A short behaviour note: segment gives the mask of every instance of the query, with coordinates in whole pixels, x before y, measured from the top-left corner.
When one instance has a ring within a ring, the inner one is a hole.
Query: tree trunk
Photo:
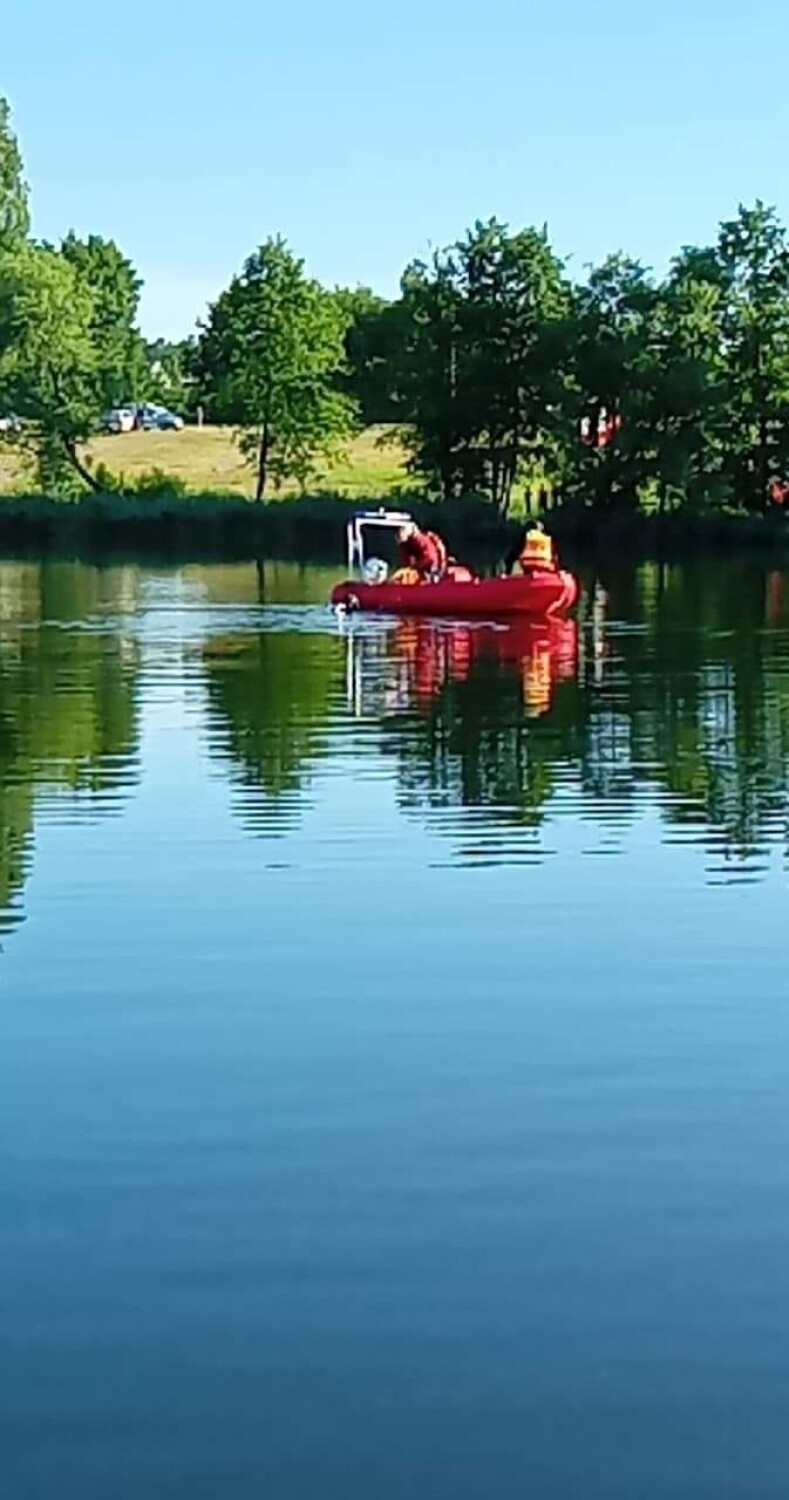
[[[65,451],[71,464],[79,476],[94,493],[100,493],[102,486],[91,472],[80,460],[75,442],[64,434],[60,434],[61,440]]]
[[[500,502],[499,497],[500,493],[499,480],[500,470],[497,456],[492,456],[490,462],[490,482],[491,498],[494,508],[498,511],[500,508]]]
[[[454,498],[455,490],[455,482],[453,470],[449,461],[445,460],[441,468],[440,475],[440,479],[443,501],[448,502]]]
[[[267,419],[263,424],[258,456],[257,479],[255,501],[260,503],[264,498],[267,476],[267,468],[270,444],[269,425]]]
[[[756,508],[762,510],[766,509],[769,472],[768,435],[768,422],[763,410],[760,415],[759,432],[759,462],[757,468],[757,481],[759,488],[759,493],[756,498]]]
[[[510,457],[502,466],[502,480],[500,498],[500,514],[506,521],[511,505],[512,493],[516,472],[516,463],[514,458]]]

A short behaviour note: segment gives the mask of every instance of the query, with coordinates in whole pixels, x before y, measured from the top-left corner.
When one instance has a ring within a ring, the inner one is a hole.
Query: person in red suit
[[[399,554],[400,567],[406,569],[415,569],[422,581],[433,581],[442,577],[446,571],[447,563],[447,552],[443,541],[434,532],[422,531],[410,520],[402,526],[398,532]]]

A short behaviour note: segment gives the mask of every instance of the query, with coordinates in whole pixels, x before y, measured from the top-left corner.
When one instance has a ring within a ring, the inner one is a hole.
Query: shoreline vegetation
[[[597,553],[674,560],[702,551],[789,557],[789,517],[779,508],[765,513],[683,508],[666,512],[623,504],[601,507],[557,494],[542,478],[522,482],[505,517],[482,495],[464,495],[448,500],[428,495],[409,474],[407,454],[386,424],[375,424],[352,440],[342,461],[320,475],[321,487],[308,495],[287,484],[278,498],[259,503],[249,498],[247,474],[228,427],[188,427],[180,432],[142,432],[96,438],[84,455],[97,472],[107,469],[120,476],[120,487],[100,492],[83,490],[67,499],[26,490],[24,472],[7,446],[0,444],[0,555],[40,551],[89,557],[136,553],[173,559],[276,556],[343,565],[346,523],[355,509],[401,508],[444,534],[453,551],[494,562],[504,554],[526,518],[540,518],[562,548],[592,559]]]
[[[321,493],[258,506],[236,494],[161,494],[148,496],[92,493],[68,502],[36,494],[0,498],[0,555],[13,556],[34,551],[76,556],[143,554],[182,559],[276,557],[336,563],[341,568],[345,555],[345,527],[356,506],[345,496]],[[789,560],[789,518],[782,515],[749,515],[736,512],[651,514],[627,510],[600,512],[568,502],[540,514],[548,530],[572,560],[573,555],[678,561],[694,553],[747,554],[760,559]],[[410,511],[419,522],[440,529],[454,553],[494,562],[503,556],[522,523],[497,516],[483,497],[466,497],[456,502],[432,502],[417,494],[399,493],[387,502]],[[374,496],[362,504],[371,509],[386,502]]]
[[[349,505],[403,507],[444,534],[454,551],[501,553],[526,517],[538,515],[561,545],[663,555],[701,547],[786,551],[789,516],[789,236],[773,209],[759,202],[721,223],[709,245],[682,247],[662,278],[619,251],[575,281],[542,227],[512,230],[495,219],[474,224],[456,242],[404,268],[398,296],[387,301],[368,289],[321,285],[280,237],[270,237],[249,255],[188,339],[146,342],[138,327],[141,278],[114,240],[68,233],[59,244],[38,242],[31,233],[29,191],[7,101],[0,96],[0,547],[151,547],[160,550],[341,555]]]

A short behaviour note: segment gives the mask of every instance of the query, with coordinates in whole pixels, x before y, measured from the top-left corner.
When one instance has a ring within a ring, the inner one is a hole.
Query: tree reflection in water
[[[339,629],[309,599],[326,597],[327,578],[283,572],[287,611],[278,613],[276,596],[260,605],[256,569],[189,569],[198,602],[189,628],[200,644],[186,663],[167,613],[141,633],[128,624],[149,584],[141,570],[60,562],[0,563],[0,929],[20,920],[20,895],[32,855],[34,823],[41,810],[72,821],[120,807],[139,768],[138,723],[143,698],[154,688],[145,640],[167,643],[175,704],[189,672],[205,691],[199,714],[177,731],[202,736],[249,832],[285,837],[312,804],[325,768],[351,784],[361,771],[388,778],[402,810],[451,840],[450,850],[507,859],[545,855],[545,818],[582,821],[594,845],[616,848],[645,809],[657,812],[664,840],[703,845],[713,878],[754,878],[785,840],[789,770],[789,618],[784,573],[745,563],[608,569],[596,590],[588,586],[578,620],[503,625],[354,619]],[[244,624],[216,630],[214,602]],[[167,600],[168,579],[156,578],[152,598]]]
[[[51,804],[68,793],[70,818],[117,810],[137,774],[139,646],[117,623],[117,611],[135,608],[138,578],[135,568],[102,569],[65,561],[0,564],[0,930],[6,930],[22,919],[20,896],[31,860],[36,809],[45,800]],[[102,620],[108,610],[116,618]]]

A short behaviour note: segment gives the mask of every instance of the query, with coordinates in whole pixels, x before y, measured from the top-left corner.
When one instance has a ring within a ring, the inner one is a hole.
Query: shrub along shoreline
[[[143,496],[91,493],[70,501],[34,495],[3,498],[0,502],[0,550],[7,554],[18,550],[61,553],[139,551],[184,557],[230,557],[278,556],[341,562],[345,554],[345,526],[357,509],[379,509],[380,499],[350,501],[344,496],[325,494],[259,504],[229,494]],[[755,556],[789,558],[789,515],[683,510],[659,516],[625,506],[604,508],[567,503],[547,511],[542,520],[559,545],[589,555],[675,560],[701,552],[727,554],[743,551]],[[508,548],[524,521],[504,521],[487,499],[474,496],[451,502],[432,502],[417,494],[402,493],[388,497],[387,506],[409,510],[418,521],[441,531],[454,553],[497,556]]]

